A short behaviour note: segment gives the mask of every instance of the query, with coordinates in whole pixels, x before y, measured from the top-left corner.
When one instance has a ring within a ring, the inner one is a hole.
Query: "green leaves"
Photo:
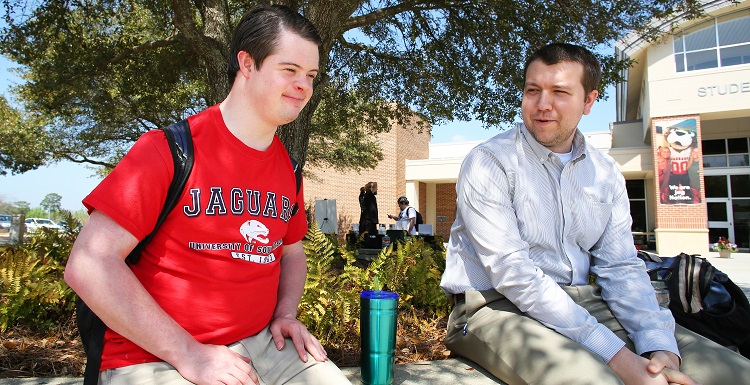
[[[359,295],[362,291],[374,289],[375,282],[382,285],[382,289],[399,293],[399,307],[402,314],[411,314],[416,307],[425,310],[428,315],[445,316],[449,310],[447,299],[438,285],[445,266],[445,250],[440,246],[426,244],[422,239],[416,238],[398,242],[398,246],[383,249],[377,257],[369,262],[360,261],[354,256],[355,251],[337,243],[336,238],[325,236],[317,226],[311,226],[303,243],[308,262],[308,275],[304,293],[298,311],[298,317],[323,344],[337,346],[356,345],[358,340],[360,300]]]
[[[22,112],[11,107],[4,96],[0,96],[0,175],[4,175],[10,172],[16,174],[32,170],[43,164],[48,156],[47,147],[49,143],[47,137],[38,120],[32,117],[24,116]]]
[[[487,126],[501,126],[517,119],[523,62],[530,52],[548,42],[563,41],[595,48],[614,41],[633,31],[651,40],[669,29],[668,23],[650,23],[652,16],[668,19],[679,11],[692,18],[700,14],[700,2],[671,0],[649,1],[606,0],[602,1],[571,0],[556,2],[497,0],[473,1],[364,1],[320,0],[281,2],[304,12],[316,25],[322,37],[320,75],[316,81],[314,99],[290,129],[280,129],[282,141],[303,166],[308,158],[316,165],[358,170],[374,167],[383,156],[373,135],[399,124],[421,129],[455,120],[481,120]],[[231,27],[257,1],[216,2],[99,0],[81,2],[39,1],[30,8],[24,0],[5,1],[7,27],[0,34],[0,53],[22,66],[23,83],[13,90],[22,105],[13,120],[17,151],[0,141],[0,172],[24,172],[56,160],[65,159],[112,168],[131,145],[144,131],[164,126],[221,101],[227,93],[226,65]],[[602,89],[618,79],[619,70],[629,63],[603,56],[604,72]],[[0,139],[10,138],[5,128]]]
[[[20,246],[0,246],[0,331],[6,330],[9,326],[23,325],[39,330],[57,327],[60,321],[69,319],[74,308],[75,294],[63,280],[64,266],[70,253],[73,243],[77,236],[79,223],[69,211],[61,211],[63,220],[66,224],[62,230],[42,229],[32,236],[29,242]]]

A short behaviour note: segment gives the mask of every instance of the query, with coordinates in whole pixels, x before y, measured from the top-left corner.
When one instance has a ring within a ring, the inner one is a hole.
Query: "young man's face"
[[[598,91],[594,90],[587,94],[582,83],[584,70],[583,65],[577,62],[563,62],[551,65],[546,64],[540,60],[534,60],[527,69],[522,103],[522,115],[524,123],[533,137],[541,144],[554,152],[561,153],[566,153],[571,150],[573,137],[581,117],[588,114],[598,95]]]
[[[250,106],[268,124],[274,126],[282,125],[295,120],[302,109],[308,103],[313,91],[313,80],[319,72],[319,61],[318,46],[314,43],[288,31],[282,31],[275,52],[264,60],[260,69],[256,70],[254,65],[251,69],[249,84],[246,91],[249,97]]]

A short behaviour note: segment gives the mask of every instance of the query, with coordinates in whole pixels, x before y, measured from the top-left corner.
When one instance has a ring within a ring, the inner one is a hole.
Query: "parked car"
[[[9,230],[11,226],[11,219],[12,219],[11,215],[4,214],[0,214],[0,230],[5,231],[9,231]]]
[[[49,228],[57,230],[60,230],[60,226],[59,226],[50,219],[40,218],[28,218],[25,220],[26,232],[32,233],[43,227]]]

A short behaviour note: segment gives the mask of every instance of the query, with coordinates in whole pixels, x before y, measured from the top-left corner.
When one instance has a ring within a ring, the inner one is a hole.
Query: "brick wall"
[[[446,217],[446,221],[439,221],[435,224],[434,231],[435,235],[441,236],[447,243],[450,233],[450,228],[455,220],[456,212],[456,198],[455,183],[443,183],[436,185],[436,216],[442,216]]]
[[[378,137],[384,157],[374,169],[362,170],[359,174],[355,171],[339,171],[334,169],[309,166],[305,168],[305,201],[313,206],[316,199],[335,199],[338,218],[339,236],[341,237],[349,231],[351,224],[359,222],[360,210],[358,200],[360,188],[368,182],[373,181],[378,183],[378,190],[377,199],[379,219],[379,223],[391,224],[396,222],[387,217],[387,213],[398,214],[397,198],[405,194],[405,160],[426,159],[429,155],[429,145],[430,135],[428,131],[418,133],[416,129],[406,128],[395,125],[389,132],[379,134]]]
[[[656,202],[656,228],[683,229],[707,229],[707,209],[705,201],[705,189],[703,164],[701,160],[699,169],[700,179],[700,190],[701,198],[700,203],[692,204],[661,204],[658,176],[658,172],[654,173],[654,183]],[[658,150],[657,135],[655,127],[661,122],[669,120],[696,119],[696,137],[695,139],[700,147],[701,139],[701,123],[699,115],[687,115],[683,116],[677,116],[654,119],[652,122],[652,146],[654,165],[658,164],[657,152]]]
[[[418,199],[420,211],[423,217],[423,219],[425,219],[428,213],[427,206],[427,197],[426,188],[427,184],[422,182],[419,182],[419,186],[418,187],[419,191],[419,195]]]

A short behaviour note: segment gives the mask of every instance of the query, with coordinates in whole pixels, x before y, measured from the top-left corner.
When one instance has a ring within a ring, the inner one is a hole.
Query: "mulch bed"
[[[43,335],[28,328],[18,327],[11,328],[0,334],[0,378],[47,377],[82,377],[86,359],[73,318],[55,330]],[[411,317],[400,321],[397,333],[396,364],[428,360],[436,360],[448,358],[450,353],[443,344],[448,317],[428,318],[418,312]],[[358,343],[349,346],[325,347],[330,358],[341,367],[359,366],[360,359]]]

